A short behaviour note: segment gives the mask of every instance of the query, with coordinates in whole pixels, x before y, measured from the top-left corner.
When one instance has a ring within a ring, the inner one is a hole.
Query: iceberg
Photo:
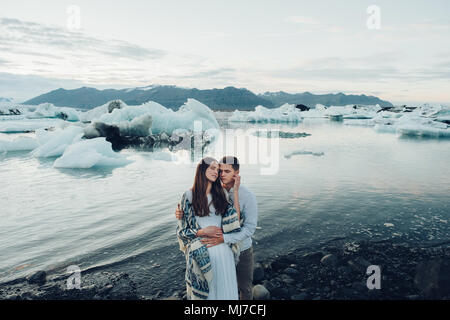
[[[102,115],[113,111],[113,107],[118,108],[123,108],[127,105],[126,104],[120,100],[115,100],[109,102],[105,104],[94,108],[88,111],[84,112],[80,114],[80,121],[85,122],[91,122],[96,119],[100,118]],[[110,107],[109,107],[112,103],[114,105]]]
[[[61,156],[64,152],[68,146],[77,141],[81,140],[82,136],[83,136],[84,128],[77,126],[70,126],[62,130],[61,128],[51,132],[47,132],[43,130],[36,133],[36,136],[40,146],[33,151],[32,155],[36,157],[52,157]]]
[[[80,121],[79,113],[76,109],[68,107],[56,107],[50,103],[44,103],[37,106],[35,111],[29,113],[25,116],[30,119],[51,118],[58,118],[69,121]]]
[[[159,134],[163,132],[170,135],[177,129],[181,129],[194,130],[194,121],[200,121],[202,125],[201,127],[202,131],[210,129],[218,129],[219,125],[212,110],[205,105],[194,99],[189,98],[186,103],[179,108],[176,112],[161,105],[155,102],[151,101],[138,106],[128,106],[119,100],[120,107],[116,108],[109,112],[108,107],[111,103],[106,104],[91,110],[80,116],[83,121],[101,122],[110,125],[116,125],[120,128],[128,127],[130,130],[129,122],[136,121],[135,125],[140,121],[134,120],[145,115],[150,115],[152,120],[151,129],[148,134]]]
[[[345,121],[344,124],[349,125],[355,125],[372,126],[376,132],[383,133],[394,133],[400,136],[438,138],[446,138],[450,137],[449,122],[450,124],[450,108],[438,105],[433,105],[426,104],[416,107],[409,107],[403,106],[398,108],[380,109],[372,119],[349,119],[344,116]]]
[[[396,133],[400,136],[413,136],[420,137],[441,138],[445,138],[450,137],[450,131],[447,124],[443,122],[436,121],[432,118],[430,116],[435,113],[430,109],[429,105],[424,105],[423,108],[418,108],[411,113],[407,113],[400,117],[395,124],[396,128]]]
[[[241,122],[264,123],[293,122],[298,122],[302,121],[302,116],[303,112],[296,108],[295,109],[295,105],[287,103],[277,108],[271,109],[261,106],[255,107],[255,111],[246,112],[244,111],[235,110],[231,116],[228,121],[231,122]]]
[[[111,166],[115,167],[127,165],[132,162],[125,157],[113,151],[111,143],[104,138],[98,138],[83,140],[77,142],[67,147],[62,156],[55,161],[53,167],[58,168],[78,168],[85,169],[102,166]]]
[[[28,151],[33,150],[39,146],[39,145],[36,139],[31,137],[21,136],[12,140],[6,139],[8,140],[0,140],[0,152],[17,151]]]

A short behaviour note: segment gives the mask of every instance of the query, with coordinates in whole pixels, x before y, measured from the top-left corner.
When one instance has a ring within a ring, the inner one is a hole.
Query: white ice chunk
[[[119,109],[114,109],[111,113],[107,113],[107,104],[98,108],[96,116],[101,112],[103,112],[97,119],[91,115],[90,117],[83,116],[82,119],[90,118],[90,121],[96,121],[105,123],[110,125],[114,124],[120,127],[125,125],[125,122],[130,122],[139,117],[146,115],[151,115],[152,121],[151,133],[156,134],[164,132],[171,135],[174,130],[181,129],[194,130],[194,121],[200,121],[202,131],[215,128],[218,129],[219,125],[212,111],[205,105],[194,99],[188,99],[188,101],[182,106],[176,112],[161,105],[155,102],[150,102],[137,106],[125,106]]]
[[[302,121],[302,113],[299,109],[295,108],[295,105],[286,103],[278,108],[271,109],[261,106],[255,107],[255,111],[247,112],[236,110],[229,119],[228,121],[233,122],[251,122],[262,123],[293,122],[298,122]]]
[[[72,121],[80,121],[79,117],[80,113],[76,109],[68,107],[56,107],[50,103],[44,103],[37,106],[35,111],[27,114],[26,117],[30,119],[47,118],[61,118],[65,120]]]
[[[100,138],[88,139],[79,141],[71,145],[67,148],[62,156],[55,161],[53,166],[56,168],[80,168],[84,169],[102,166],[111,166],[115,167],[127,165],[132,162],[122,155],[113,151],[112,148],[112,144],[103,137],[98,137]]]
[[[26,151],[33,150],[39,146],[39,145],[36,139],[31,137],[20,136],[12,140],[7,139],[5,140],[0,140],[0,152],[11,151]]]
[[[84,129],[78,126],[71,126],[64,129],[58,129],[52,132],[44,133],[41,130],[37,136],[38,141],[44,143],[32,152],[33,156],[38,157],[53,157],[62,155],[68,146],[75,142],[80,140],[83,135]]]
[[[446,138],[450,137],[450,131],[447,124],[439,121],[435,121],[431,118],[421,116],[421,111],[404,114],[396,123],[396,131],[398,135],[403,136],[429,137],[432,138]]]
[[[7,133],[31,132],[41,128],[49,128],[54,127],[65,121],[58,119],[50,119],[46,120],[36,119],[28,119],[26,120],[0,121],[0,132]]]
[[[287,152],[284,154],[284,158],[288,159],[295,155],[309,155],[318,156],[322,156],[325,154],[322,152],[316,152],[301,150],[294,150],[296,151],[291,151]]]

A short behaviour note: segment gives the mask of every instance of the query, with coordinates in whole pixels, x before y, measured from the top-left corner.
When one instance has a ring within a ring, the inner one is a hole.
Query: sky
[[[276,1],[228,0],[154,1],[150,0],[106,1],[102,0],[74,1],[10,1],[0,0],[0,97],[9,97],[22,101],[59,88],[72,89],[86,86],[99,88],[128,88],[156,84],[205,89],[232,86],[249,89],[255,93],[283,91],[293,93],[309,91],[316,94],[337,93],[374,95],[395,104],[412,103],[435,103],[450,104],[450,0],[411,1],[357,0]]]

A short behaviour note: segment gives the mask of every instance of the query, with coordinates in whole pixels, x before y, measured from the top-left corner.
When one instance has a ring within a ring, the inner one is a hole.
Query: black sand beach
[[[374,241],[352,241],[337,238],[320,244],[315,248],[299,248],[273,257],[258,257],[258,245],[255,246],[254,286],[258,285],[258,297],[262,299],[285,300],[450,300],[450,251],[448,242],[429,246],[417,246],[405,242],[388,240]],[[184,259],[177,246],[171,246],[160,250],[151,252],[129,259],[118,264],[82,271],[81,276],[81,289],[67,289],[67,280],[69,275],[56,277],[39,272],[34,278],[20,279],[0,286],[0,299],[17,300],[156,300],[164,299],[177,300],[186,299],[184,280]],[[368,290],[367,279],[371,276],[365,273],[370,265],[379,265],[381,274],[380,289]],[[163,265],[157,263],[163,258]]]

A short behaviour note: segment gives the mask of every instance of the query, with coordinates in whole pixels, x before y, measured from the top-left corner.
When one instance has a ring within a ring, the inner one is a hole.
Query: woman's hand
[[[220,227],[212,226],[208,226],[208,227],[200,229],[197,233],[197,237],[220,237],[223,233],[222,234],[222,230]]]
[[[175,215],[178,220],[181,220],[183,217],[183,210],[182,212],[179,202],[176,210]]]
[[[200,240],[202,244],[206,244],[206,247],[209,248],[219,244],[224,243],[223,233],[221,236],[212,238],[203,238]]]

